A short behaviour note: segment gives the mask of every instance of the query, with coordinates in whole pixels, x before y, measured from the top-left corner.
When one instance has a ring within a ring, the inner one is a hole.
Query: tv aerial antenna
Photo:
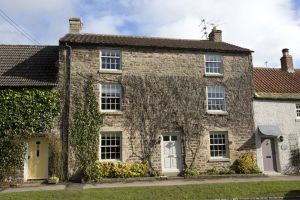
[[[216,28],[217,27],[221,25],[222,24],[212,23],[214,22],[209,22],[205,19],[202,19],[200,24],[199,27],[202,27],[200,34],[203,33],[203,36],[202,34],[201,39],[206,38],[204,39],[208,40],[208,29]]]

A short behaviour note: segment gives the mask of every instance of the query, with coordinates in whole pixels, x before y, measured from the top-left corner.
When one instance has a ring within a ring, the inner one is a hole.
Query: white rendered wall
[[[284,140],[283,142],[279,142],[278,138],[274,138],[275,144],[275,148],[277,159],[277,168],[279,172],[286,173],[291,173],[293,169],[290,164],[290,150],[294,149],[298,147],[298,142],[300,134],[300,119],[296,120],[296,103],[300,103],[300,102],[291,101],[265,100],[254,100],[253,104],[254,114],[254,120],[256,131],[257,160],[258,167],[263,171],[263,165],[261,145],[261,134],[258,133],[257,128],[260,125],[277,125],[281,130],[283,134]]]

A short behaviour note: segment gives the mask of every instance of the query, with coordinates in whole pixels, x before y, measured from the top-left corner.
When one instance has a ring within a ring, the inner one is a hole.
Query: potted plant
[[[51,184],[55,184],[59,183],[59,178],[54,175],[52,176],[48,179],[48,183]]]

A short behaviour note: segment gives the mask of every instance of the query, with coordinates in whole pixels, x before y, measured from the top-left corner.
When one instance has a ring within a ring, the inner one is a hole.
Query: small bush
[[[85,174],[85,178],[90,181],[99,181],[104,178],[121,178],[138,177],[144,177],[147,171],[147,164],[133,164],[125,163],[105,162],[96,162],[92,165],[87,167],[84,173]]]
[[[290,159],[291,159],[292,166],[297,168],[299,172],[300,166],[300,148],[296,148],[298,149],[291,150],[291,155]]]
[[[237,173],[246,174],[257,173],[261,173],[261,172],[257,166],[256,163],[256,158],[254,154],[252,153],[246,153],[243,155],[238,159],[237,160],[237,166],[236,171]]]
[[[184,170],[184,175],[183,173],[184,177],[192,177],[199,176],[201,173],[196,169],[190,168],[188,168]]]
[[[236,172],[229,167],[223,167],[219,169],[219,174],[224,175],[236,174],[234,173]]]
[[[219,174],[219,170],[215,167],[213,167],[213,168],[206,171],[207,174],[210,175],[218,175]]]
[[[161,170],[152,170],[154,171],[150,171],[149,174],[150,177],[155,177],[164,176],[164,175]]]

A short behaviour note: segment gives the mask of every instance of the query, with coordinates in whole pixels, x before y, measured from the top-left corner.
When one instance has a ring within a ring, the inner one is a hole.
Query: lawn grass
[[[44,199],[49,200],[53,199],[57,200],[62,199],[69,200],[86,199],[131,200],[139,199],[146,200],[151,200],[162,199],[166,200],[203,199],[228,198],[241,197],[277,197],[300,196],[300,181],[278,181],[274,182],[260,182],[238,183],[207,184],[172,186],[150,187],[111,188],[107,189],[88,189],[84,190],[52,191],[25,192],[17,193],[0,193],[0,200],[6,200],[31,199],[29,200]]]

